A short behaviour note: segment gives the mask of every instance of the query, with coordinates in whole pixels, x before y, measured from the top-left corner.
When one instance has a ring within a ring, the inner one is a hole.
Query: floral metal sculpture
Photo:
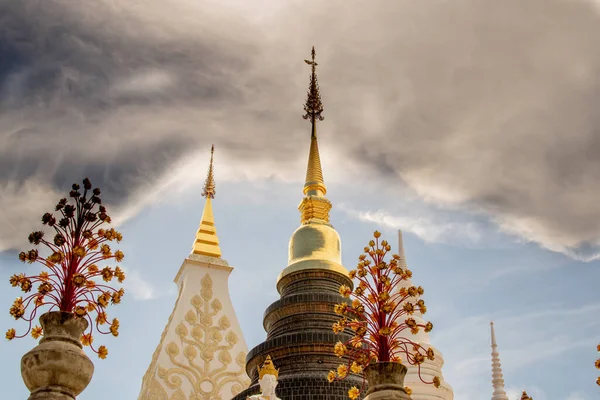
[[[81,336],[81,341],[84,346],[88,346],[103,359],[109,354],[106,347],[102,345],[97,348],[93,345],[92,331],[118,336],[119,322],[116,318],[109,322],[106,310],[109,304],[119,304],[124,294],[123,288],[118,289],[98,281],[98,277],[107,283],[115,279],[121,284],[126,277],[121,267],[99,266],[97,264],[113,260],[119,263],[125,257],[121,250],[112,251],[109,242],[122,241],[122,235],[113,228],[104,228],[112,221],[100,199],[101,190],[97,188],[93,189],[90,180],[86,178],[83,182],[83,194],[78,184],[73,184],[69,195],[72,202],[63,197],[55,207],[56,214],[46,213],[42,216],[42,223],[53,230],[54,237],[47,241],[45,232],[37,231],[30,234],[29,239],[31,244],[43,246],[45,256],[35,248],[19,254],[19,259],[30,264],[36,262],[41,264],[46,268],[37,275],[29,276],[22,274],[12,276],[9,281],[13,287],[19,287],[26,295],[15,300],[9,313],[17,320],[25,320],[29,325],[27,332],[19,336],[13,327],[6,332],[6,339],[21,338],[29,334],[36,340],[43,335],[42,327],[32,325],[40,309],[48,307],[48,311],[60,311],[74,314],[76,318],[86,318],[89,323],[89,330]]]
[[[400,257],[394,253],[388,263],[385,259],[392,248],[386,240],[380,240],[381,234],[376,231],[374,237],[364,249],[364,254],[360,255],[357,268],[350,271],[350,276],[357,284],[354,290],[344,284],[340,288],[340,294],[346,298],[351,299],[351,303],[343,303],[335,305],[335,311],[342,318],[333,325],[333,331],[338,334],[350,328],[353,332],[353,336],[345,342],[340,341],[336,343],[334,350],[337,356],[348,360],[345,364],[341,364],[336,371],[330,371],[328,375],[329,382],[346,378],[351,373],[363,375],[363,388],[352,387],[347,394],[352,399],[357,399],[365,386],[364,369],[372,363],[383,362],[391,362],[402,363],[401,356],[411,365],[418,365],[419,377],[425,383],[440,386],[440,377],[434,377],[432,382],[426,382],[420,377],[421,365],[426,359],[435,360],[434,349],[424,347],[410,339],[409,335],[417,334],[421,328],[427,332],[431,331],[433,326],[430,322],[419,324],[412,316],[416,311],[425,314],[426,308],[424,301],[418,298],[424,292],[422,287],[402,287],[401,282],[410,279],[412,272],[406,268],[402,268],[399,264]],[[407,394],[412,391],[406,387]]]

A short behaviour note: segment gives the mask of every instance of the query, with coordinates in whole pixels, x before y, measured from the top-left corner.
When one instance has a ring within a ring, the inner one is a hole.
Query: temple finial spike
[[[304,60],[307,64],[311,66],[311,73],[308,94],[307,99],[304,105],[304,110],[306,113],[303,118],[311,121],[313,128],[312,132],[314,137],[316,133],[315,125],[317,120],[321,121],[325,118],[321,114],[323,111],[323,106],[320,95],[316,72],[316,66],[318,65],[315,60],[316,53],[313,45],[311,54],[312,58],[312,61],[308,60]]]
[[[497,349],[496,339],[494,327],[494,323],[490,321],[491,330],[492,354],[492,381],[493,389],[492,400],[509,400],[506,394],[504,387],[504,382],[499,355]]]
[[[305,60],[306,63],[311,66],[312,73],[310,79],[310,84],[308,92],[308,97],[304,106],[306,114],[302,117],[311,121],[312,128],[311,133],[311,140],[307,170],[305,183],[303,191],[305,195],[310,195],[320,197],[324,196],[326,193],[319,153],[316,132],[316,122],[325,119],[321,115],[323,109],[318,86],[315,69],[317,65],[315,58],[316,53],[313,46],[311,54],[313,61]]]
[[[211,150],[211,155],[207,177],[204,184],[202,196],[209,197],[213,200],[216,193],[214,177],[213,170],[214,145],[212,145]]]
[[[212,205],[212,200],[216,194],[214,177],[213,172],[213,167],[214,145],[211,148],[211,157],[207,177],[203,187],[203,191],[202,196],[206,196],[206,199],[200,225],[197,231],[192,250],[193,254],[217,258],[221,258],[221,252],[215,226]]]

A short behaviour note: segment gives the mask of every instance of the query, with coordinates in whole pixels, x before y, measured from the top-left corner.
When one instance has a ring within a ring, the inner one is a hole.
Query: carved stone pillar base
[[[404,388],[404,380],[407,370],[405,366],[399,363],[385,362],[380,362],[369,365],[365,370],[365,373],[369,388],[366,393],[367,395],[363,400],[412,400],[406,392]]]
[[[44,336],[38,345],[22,357],[21,364],[21,373],[24,382],[31,394],[28,400],[74,400],[90,383],[94,370],[94,366],[91,360],[83,352],[80,337],[88,326],[87,320],[83,318],[75,318],[72,313],[60,312],[47,312],[40,317],[40,323],[43,329]]]

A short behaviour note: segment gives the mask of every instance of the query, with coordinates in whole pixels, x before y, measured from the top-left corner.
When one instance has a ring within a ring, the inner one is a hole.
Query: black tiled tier
[[[338,272],[323,270],[304,270],[283,277],[278,283],[278,290],[282,297],[266,309],[263,323],[268,338],[250,351],[247,357],[246,371],[253,382],[249,388],[231,400],[245,400],[249,396],[260,393],[258,381],[258,367],[262,365],[267,355],[271,355],[274,363],[279,370],[279,382],[276,390],[277,396],[283,400],[348,400],[348,390],[353,386],[362,387],[362,377],[352,376],[343,381],[331,383],[327,382],[327,373],[343,362],[332,352],[336,341],[344,341],[350,338],[351,330],[337,335],[332,331],[332,324],[340,318],[332,311],[335,304],[346,301],[339,293],[340,284],[345,284],[352,287],[352,282],[348,277]]]

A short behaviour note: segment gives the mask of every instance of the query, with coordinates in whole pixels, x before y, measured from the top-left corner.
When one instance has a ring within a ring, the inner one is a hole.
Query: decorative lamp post
[[[389,262],[385,260],[392,247],[385,241],[380,239],[381,234],[376,231],[374,237],[359,258],[357,269],[350,271],[350,276],[357,284],[353,290],[347,286],[340,286],[340,293],[352,302],[335,305],[335,312],[341,316],[340,320],[333,325],[333,332],[339,333],[349,328],[354,332],[353,337],[345,342],[338,342],[334,349],[337,356],[348,360],[346,364],[341,364],[336,371],[330,371],[328,377],[329,382],[346,378],[350,373],[363,375],[363,388],[352,387],[348,394],[351,399],[357,399],[364,390],[364,379],[369,383],[365,399],[372,400],[410,399],[411,389],[404,387],[404,378],[408,368],[401,362],[401,354],[410,365],[417,365],[420,377],[420,366],[426,359],[434,360],[435,356],[433,349],[424,347],[408,338],[423,329],[428,333],[433,327],[431,323],[419,324],[411,316],[418,311],[425,315],[426,309],[424,301],[419,298],[424,292],[422,287],[403,287],[399,284],[413,275],[411,271],[399,265],[400,256],[394,254]],[[434,377],[432,382],[426,382],[421,378],[424,383],[440,386],[440,377]]]
[[[22,377],[31,394],[28,400],[72,400],[87,387],[93,375],[94,365],[82,350],[82,346],[88,346],[103,360],[109,353],[104,345],[95,348],[92,332],[118,336],[119,322],[116,318],[109,322],[106,310],[109,305],[120,303],[125,291],[105,284],[115,279],[120,283],[126,278],[121,267],[101,266],[97,264],[112,261],[120,262],[124,256],[120,250],[113,251],[109,243],[122,241],[122,234],[111,228],[105,228],[111,221],[100,198],[100,188],[93,189],[90,180],[86,178],[83,182],[83,194],[78,184],[73,184],[68,197],[60,200],[55,208],[55,213],[45,213],[42,217],[42,223],[53,231],[54,237],[47,239],[44,231],[37,231],[29,234],[29,242],[44,250],[33,249],[19,254],[19,259],[30,264],[36,262],[43,265],[43,270],[36,275],[28,276],[24,274],[14,275],[10,278],[11,286],[20,288],[26,295],[16,298],[9,312],[17,320],[26,320],[29,329],[22,335],[17,335],[16,329],[10,328],[5,335],[7,339],[21,338],[29,334],[35,339],[42,338],[37,346],[23,356],[21,362]],[[39,316],[40,326],[33,326],[35,318],[45,307],[46,312]]]

